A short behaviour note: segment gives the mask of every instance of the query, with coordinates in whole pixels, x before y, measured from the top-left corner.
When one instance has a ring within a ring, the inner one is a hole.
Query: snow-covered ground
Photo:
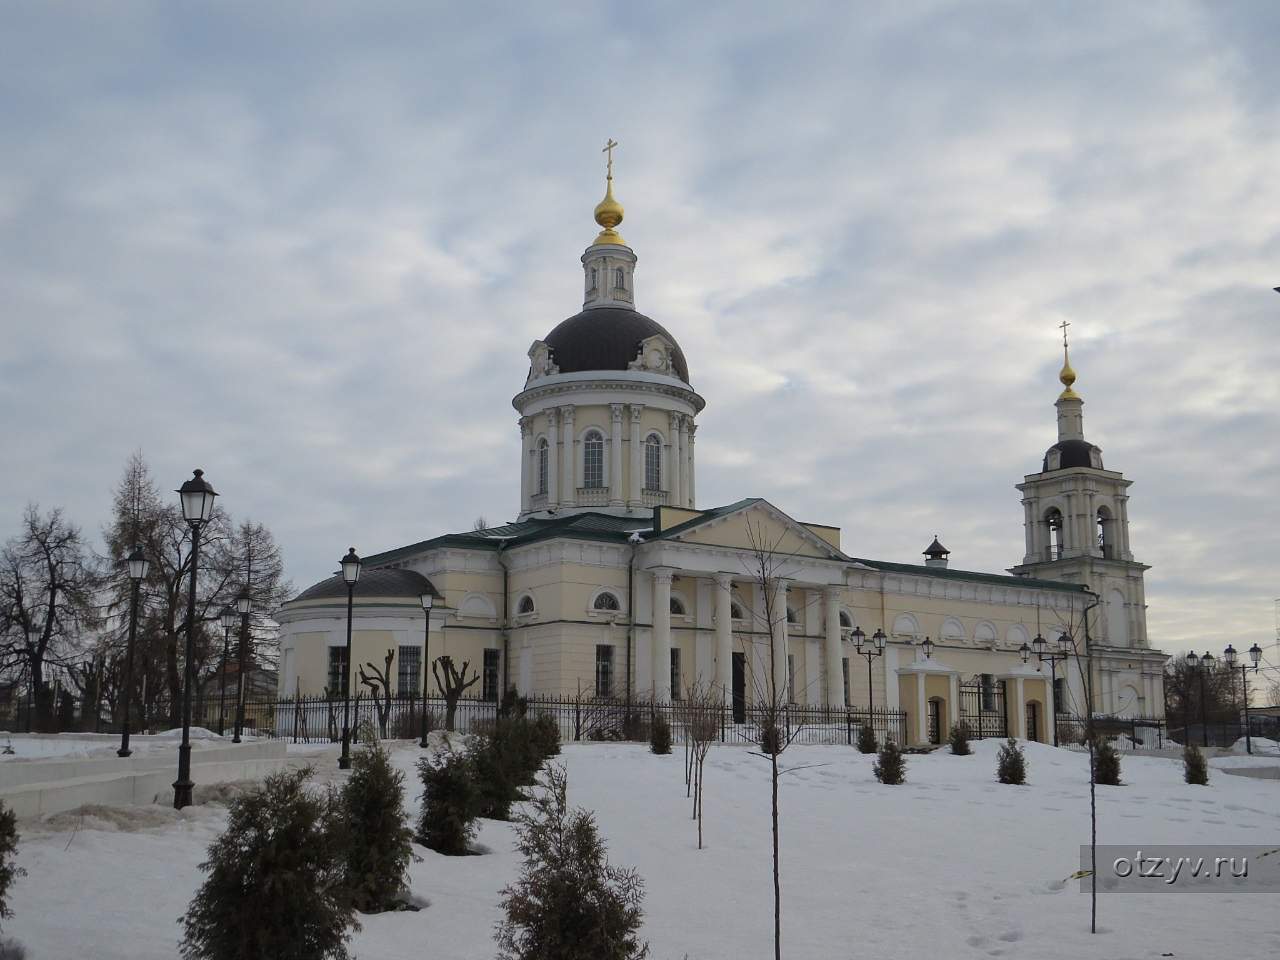
[[[1088,933],[1089,901],[1067,877],[1078,868],[1078,845],[1088,839],[1087,756],[1034,744],[1028,745],[1029,786],[1012,788],[994,782],[996,742],[975,743],[975,757],[909,757],[907,784],[888,788],[873,780],[870,758],[843,747],[793,747],[783,756],[782,829],[784,956],[795,960],[875,957],[1142,958],[1269,958],[1280,955],[1280,929],[1273,898],[1264,894],[1112,895],[1099,897],[1100,935]],[[573,803],[594,809],[614,862],[637,867],[647,883],[645,932],[655,960],[772,957],[768,766],[743,747],[714,747],[707,762],[705,848],[699,852],[684,790],[682,754],[654,757],[641,745],[567,745],[563,751]],[[122,809],[24,824],[19,860],[29,873],[13,890],[14,917],[3,928],[27,946],[31,960],[71,957],[138,959],[174,957],[179,917],[200,880],[197,864],[226,819],[223,808],[202,805],[180,815],[164,807]],[[1099,788],[1100,843],[1280,843],[1280,782],[1232,776],[1215,769],[1209,788],[1186,786],[1177,760],[1125,756],[1121,788]],[[462,960],[491,957],[499,891],[518,871],[511,825],[485,821],[478,838],[488,855],[449,859],[426,851],[412,869],[412,891],[431,902],[423,912],[366,917],[352,945],[358,958]],[[418,749],[402,745],[395,753],[397,765],[411,773]],[[333,749],[309,749],[331,779]]]

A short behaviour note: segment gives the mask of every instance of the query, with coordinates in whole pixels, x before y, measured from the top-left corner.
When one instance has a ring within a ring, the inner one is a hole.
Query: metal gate
[[[968,681],[960,684],[960,718],[968,726],[970,735],[973,739],[1006,738],[1008,729],[1005,684],[989,674],[981,674]]]

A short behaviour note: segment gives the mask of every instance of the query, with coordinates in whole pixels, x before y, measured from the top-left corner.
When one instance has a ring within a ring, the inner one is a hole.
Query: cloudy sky
[[[1132,544],[1147,573],[1151,639],[1168,652],[1273,641],[1278,548],[1280,241],[1280,4],[1250,3],[547,4],[6,3],[0,24],[0,397],[5,413],[5,468],[0,474],[0,537],[13,534],[25,502],[60,506],[96,536],[127,455],[139,447],[167,488],[203,466],[232,515],[269,524],[299,588],[331,571],[348,544],[368,553],[516,514],[518,435],[510,398],[523,385],[528,344],[580,307],[580,253],[596,233],[590,212],[602,193],[602,141],[617,138],[616,192],[628,211],[622,231],[638,254],[637,305],[678,336],[706,406],[698,432],[700,506],[760,495],[797,517],[841,526],[849,553],[912,563],[937,532],[962,568],[1002,570],[1024,554],[1018,483],[1054,440],[1060,321],[1070,320],[1087,434],[1131,480]]]

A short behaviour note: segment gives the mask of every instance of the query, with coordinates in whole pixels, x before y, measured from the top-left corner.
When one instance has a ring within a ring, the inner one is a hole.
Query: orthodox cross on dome
[[[1058,325],[1062,331],[1064,347],[1064,353],[1067,349],[1068,345],[1068,337],[1067,330],[1070,325],[1070,322],[1065,320]]]
[[[1080,399],[1078,394],[1073,389],[1073,385],[1076,379],[1076,374],[1069,361],[1068,329],[1071,323],[1064,319],[1058,326],[1062,330],[1064,353],[1064,363],[1058,378],[1065,388],[1058,399]]]
[[[611,138],[607,138],[606,146],[601,150],[607,154],[607,179],[612,179],[612,150],[618,146],[618,143]]]

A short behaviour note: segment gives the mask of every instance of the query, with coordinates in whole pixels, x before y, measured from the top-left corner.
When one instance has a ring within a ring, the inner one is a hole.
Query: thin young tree
[[[688,687],[685,706],[686,722],[686,738],[690,744],[693,772],[693,818],[697,821],[698,849],[703,848],[704,774],[706,757],[718,734],[722,699],[721,692],[712,684],[705,684],[699,681]]]

